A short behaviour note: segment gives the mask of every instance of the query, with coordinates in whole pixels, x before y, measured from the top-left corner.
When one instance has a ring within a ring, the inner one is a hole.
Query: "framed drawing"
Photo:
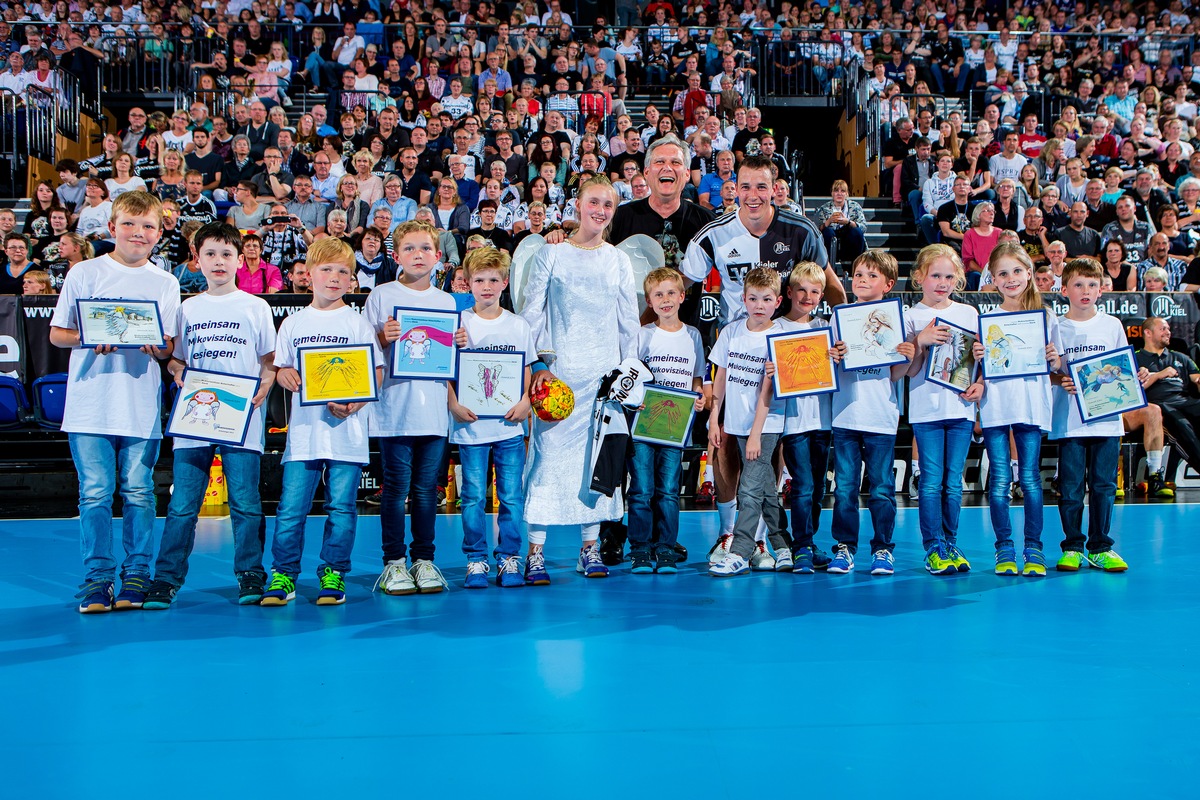
[[[157,302],[146,300],[108,299],[81,299],[76,301],[81,347],[92,348],[101,345],[135,349],[148,345],[159,347],[164,347],[164,330]]]
[[[1117,350],[1107,351],[1073,361],[1068,366],[1069,375],[1076,388],[1075,396],[1082,421],[1089,424],[1103,420],[1145,407],[1148,403],[1137,375],[1139,369],[1133,347],[1126,347]]]
[[[767,338],[769,358],[775,364],[776,370],[773,377],[775,396],[779,398],[799,397],[837,391],[839,387],[838,374],[828,353],[833,345],[832,329],[827,327],[817,329],[774,334]]]
[[[981,315],[979,334],[985,350],[981,365],[983,377],[988,380],[995,380],[1048,374],[1049,366],[1046,357],[1047,336],[1045,311],[1040,310],[1017,312],[1003,312]]]
[[[645,395],[643,406],[635,415],[631,429],[631,438],[636,441],[677,448],[686,447],[695,415],[695,400],[699,395],[694,392],[652,384],[645,386]]]
[[[301,381],[300,394],[301,405],[319,405],[332,402],[337,403],[368,402],[378,400],[378,387],[376,378],[374,350],[372,344],[311,347],[300,348],[297,354]]]
[[[459,324],[459,314],[455,311],[441,311],[396,307],[392,315],[401,326],[401,337],[393,344],[390,374],[392,378],[416,380],[449,380],[455,377],[455,351],[454,334]]]
[[[182,374],[183,385],[177,396],[170,414],[165,432],[167,436],[241,446],[244,442],[255,408],[252,401],[261,384],[259,378],[188,368]]]
[[[523,352],[464,349],[457,352],[456,391],[458,402],[475,413],[478,418],[503,418],[524,394],[524,382],[525,364]]]
[[[935,318],[935,326],[945,326],[950,328],[950,338],[948,342],[930,347],[927,357],[928,361],[925,377],[930,382],[960,393],[964,392],[972,385],[976,364],[973,348],[978,338],[977,332],[968,330],[941,318]]]
[[[904,341],[904,324],[902,303],[898,298],[877,301],[838,306],[834,311],[839,337],[846,344],[847,351],[841,362],[844,370],[851,371],[902,363],[908,360],[895,349]]]

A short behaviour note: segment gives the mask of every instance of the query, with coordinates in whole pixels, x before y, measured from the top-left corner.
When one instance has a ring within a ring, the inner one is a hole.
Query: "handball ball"
[[[540,419],[547,422],[551,422],[565,419],[572,413],[575,403],[573,392],[569,386],[561,380],[554,379],[545,382],[531,394],[531,403],[535,412]]]

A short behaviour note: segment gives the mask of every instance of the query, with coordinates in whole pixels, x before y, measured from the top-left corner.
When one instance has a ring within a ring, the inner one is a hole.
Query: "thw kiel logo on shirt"
[[[774,246],[774,252],[777,254],[782,254],[788,252],[790,248],[789,245],[783,242],[777,242]]]

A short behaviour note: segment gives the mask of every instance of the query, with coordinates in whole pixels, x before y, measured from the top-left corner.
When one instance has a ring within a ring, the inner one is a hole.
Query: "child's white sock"
[[[911,463],[911,470],[914,477],[919,475],[921,471],[918,459],[913,459]]]
[[[764,519],[760,517],[755,535],[756,542],[767,542],[767,526]]]
[[[1162,469],[1163,453],[1162,449],[1154,451],[1147,451],[1147,469],[1150,474],[1158,473]]]
[[[707,460],[704,472],[703,482],[714,483],[714,474],[711,460]]]
[[[736,519],[737,509],[737,500],[733,500],[725,502],[716,502],[720,523],[720,535],[730,535],[733,531]]]

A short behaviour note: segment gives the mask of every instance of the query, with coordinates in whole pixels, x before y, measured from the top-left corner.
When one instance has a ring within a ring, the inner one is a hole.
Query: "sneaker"
[[[924,561],[925,570],[933,575],[947,575],[957,573],[954,560],[950,558],[944,545],[938,544],[930,548],[927,552]]]
[[[654,574],[654,562],[651,558],[650,553],[648,548],[641,548],[636,550],[632,549],[630,553],[631,569],[631,574]]]
[[[1093,568],[1101,569],[1106,572],[1125,572],[1128,568],[1128,564],[1112,549],[1094,553],[1088,553],[1087,558],[1088,564]]]
[[[791,549],[786,547],[777,549],[775,556],[775,571],[780,572],[793,572],[793,559]]]
[[[592,545],[582,548],[578,560],[576,570],[588,578],[603,578],[608,576],[610,570],[604,563],[599,551],[599,547],[594,543]]]
[[[317,605],[336,605],[345,603],[345,584],[343,574],[327,565],[320,568],[318,575],[320,587],[316,602]]]
[[[143,610],[164,610],[169,609],[178,590],[177,587],[165,581],[157,580],[151,584],[142,605]]]
[[[686,547],[677,541],[673,546],[672,549],[675,555],[675,563],[677,564],[686,562],[688,557],[688,552]]]
[[[1010,498],[1013,500],[1023,500],[1024,494],[1019,482],[1013,481],[1010,487]]]
[[[387,562],[383,571],[376,582],[373,591],[381,588],[385,594],[397,596],[416,593],[417,587],[407,567],[407,558],[402,558]]]
[[[525,585],[550,585],[551,581],[545,566],[544,552],[540,551],[535,552],[531,551],[528,556],[525,569],[524,579]]]
[[[908,492],[908,497],[910,501],[919,501],[919,481],[920,473],[918,472],[914,472],[910,480]]]
[[[793,574],[812,574],[816,571],[814,561],[814,547],[799,547],[794,551],[792,570]]]
[[[1075,551],[1064,551],[1057,563],[1056,567],[1057,571],[1075,572],[1079,570],[1086,560],[1082,552]]]
[[[677,564],[680,563],[677,546],[673,547],[660,547],[656,550],[655,567],[654,571],[658,574],[677,574],[678,570]]]
[[[381,487],[380,489],[365,498],[364,502],[369,505],[378,506],[382,504],[383,491]]]
[[[880,549],[873,554],[870,575],[887,576],[894,574],[894,559],[893,554],[889,551]]]
[[[1115,491],[1114,499],[1121,500],[1125,499],[1126,494],[1123,486],[1118,486]]]
[[[254,605],[259,603],[263,594],[265,577],[262,573],[249,572],[237,576],[239,590],[238,601],[239,605]]]
[[[702,505],[707,506],[712,505],[715,499],[715,488],[712,481],[704,481],[700,487],[695,496],[694,502],[698,505]]]
[[[1025,548],[1023,553],[1024,563],[1022,571],[1022,575],[1026,577],[1044,577],[1046,573],[1045,556],[1040,548]]]
[[[765,542],[756,542],[755,550],[752,554],[749,560],[751,568],[755,571],[774,571],[776,566],[776,560],[767,549]]]
[[[513,555],[497,562],[497,585],[503,588],[511,588],[523,586],[525,581],[522,571],[520,557]]]
[[[729,554],[731,545],[733,538],[732,534],[724,534],[719,537],[711,550],[709,551],[708,558],[710,565],[718,563],[723,560],[725,556]]]
[[[447,493],[445,487],[438,487],[436,494],[436,507],[444,507],[446,503]],[[414,562],[414,568],[416,563]]]
[[[114,595],[112,582],[105,580],[88,581],[75,596],[81,600],[78,610],[81,614],[104,613],[112,610]]]
[[[1169,486],[1165,480],[1164,472],[1161,470],[1148,476],[1147,496],[1163,499],[1171,499],[1175,497],[1174,489]]]
[[[955,543],[946,543],[946,553],[953,561],[957,572],[969,572],[971,568],[970,564],[963,553],[958,549]]]
[[[750,564],[741,556],[731,552],[726,554],[724,558],[719,562],[710,566],[709,571],[710,575],[716,577],[729,577],[745,573],[751,569]]]
[[[440,570],[431,560],[425,559],[414,560],[411,576],[415,584],[418,593],[439,593],[447,589],[448,585]]]
[[[832,561],[831,556],[815,546],[812,546],[812,557],[814,569],[818,571],[826,571],[829,567]]]
[[[851,573],[854,569],[854,554],[850,552],[847,546],[843,544],[840,544],[835,547],[832,560],[826,570],[832,574],[846,574]]]
[[[488,575],[490,571],[490,566],[488,562],[484,561],[472,561],[467,563],[464,585],[466,589],[484,589],[488,587]]]
[[[1011,547],[1004,547],[996,551],[994,571],[996,575],[1000,575],[1011,576],[1019,574],[1019,569],[1016,561],[1015,550]]]
[[[277,572],[273,572],[271,579],[260,601],[260,605],[270,607],[286,605],[295,598],[295,579]]]
[[[607,566],[616,566],[624,562],[625,557],[624,553],[626,538],[623,526],[602,526],[598,546],[603,563]]]
[[[121,590],[116,596],[113,606],[115,610],[141,609],[151,584],[150,576],[140,575],[123,576]]]

